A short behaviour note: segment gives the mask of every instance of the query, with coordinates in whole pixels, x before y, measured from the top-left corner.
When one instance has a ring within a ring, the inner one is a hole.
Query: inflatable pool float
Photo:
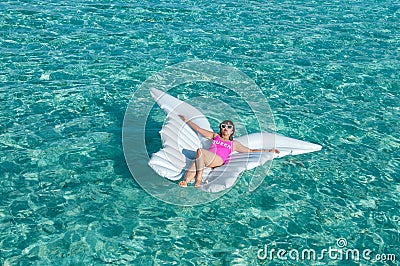
[[[208,120],[201,112],[191,105],[176,98],[162,91],[153,88],[149,90],[151,95],[160,107],[166,114],[166,120],[160,132],[163,148],[152,155],[148,164],[157,174],[170,180],[175,181],[182,179],[187,169],[195,157],[197,148],[203,148],[207,149],[210,145],[210,141],[199,134],[189,127],[178,115],[181,114],[185,116],[200,127],[210,131],[213,131]],[[274,147],[280,151],[280,154],[269,152],[239,153],[235,152],[231,154],[228,160],[224,165],[212,169],[208,168],[204,169],[203,176],[203,185],[200,189],[209,192],[218,192],[232,187],[242,172],[264,164],[266,161],[271,160],[289,155],[295,155],[318,151],[322,148],[320,145],[287,137],[273,133],[263,132],[253,133],[234,138],[240,143],[252,149],[269,149]]]

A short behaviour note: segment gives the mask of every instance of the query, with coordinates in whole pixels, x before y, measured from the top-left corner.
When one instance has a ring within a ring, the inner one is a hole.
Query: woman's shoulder
[[[215,140],[213,139],[218,139],[219,138],[219,134],[217,132],[213,132],[213,133],[212,139]]]

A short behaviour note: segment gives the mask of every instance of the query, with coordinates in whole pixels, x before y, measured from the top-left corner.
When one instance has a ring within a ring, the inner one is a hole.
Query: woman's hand
[[[184,115],[177,115],[186,123],[189,121]]]
[[[270,149],[269,152],[273,152],[279,154],[280,152],[280,151],[274,148],[272,149]]]

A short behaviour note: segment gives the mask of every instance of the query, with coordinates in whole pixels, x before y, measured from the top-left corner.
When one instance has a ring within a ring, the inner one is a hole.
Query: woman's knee
[[[202,155],[202,151],[203,149],[202,148],[198,148],[196,154],[196,158],[198,158]]]

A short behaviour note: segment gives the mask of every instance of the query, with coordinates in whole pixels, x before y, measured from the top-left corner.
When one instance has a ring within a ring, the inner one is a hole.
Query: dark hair
[[[225,120],[221,122],[219,126],[220,132],[219,134],[221,138],[222,136],[222,132],[221,125],[224,124],[229,124],[233,126],[232,133],[229,137],[229,140],[232,141],[233,139],[233,138],[235,131],[235,127],[232,121],[228,120]]]

